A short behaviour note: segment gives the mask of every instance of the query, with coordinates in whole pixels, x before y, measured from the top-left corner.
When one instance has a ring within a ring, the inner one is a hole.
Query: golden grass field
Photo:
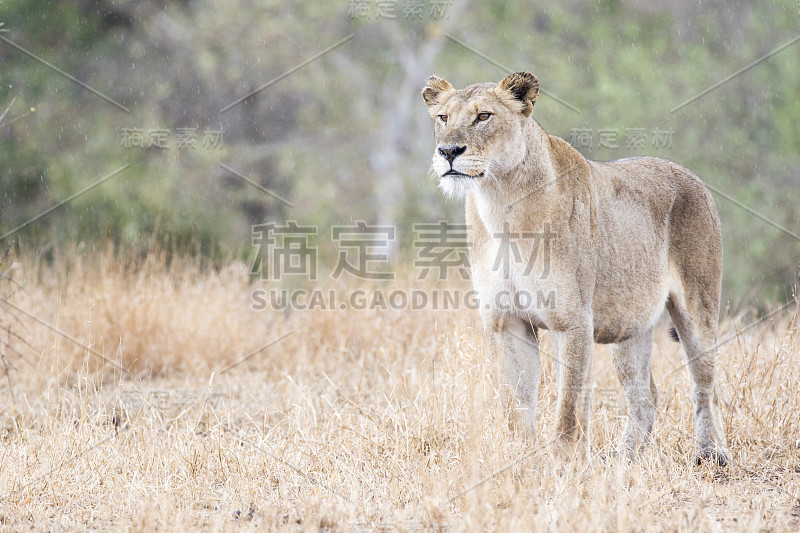
[[[666,322],[657,329],[653,369],[660,396],[656,443],[634,464],[605,459],[621,432],[626,412],[607,346],[597,346],[594,362],[593,463],[572,471],[551,465],[546,445],[552,434],[556,397],[553,362],[544,356],[536,444],[515,433],[497,387],[497,365],[484,354],[476,311],[252,311],[248,267],[236,261],[216,272],[185,259],[169,262],[159,253],[138,261],[115,260],[112,254],[81,251],[55,259],[56,268],[32,259],[6,257],[0,270],[3,378],[0,382],[0,531],[153,530],[520,531],[797,531],[800,526],[800,346],[796,311],[780,313],[723,345],[718,356],[718,384],[732,464],[726,469],[695,465],[689,382],[680,346],[668,339]],[[721,339],[753,320],[752,314],[722,320]],[[287,337],[235,366],[245,356],[288,333]],[[420,286],[410,278],[393,282],[399,288]],[[548,334],[543,334],[543,350],[549,350]]]

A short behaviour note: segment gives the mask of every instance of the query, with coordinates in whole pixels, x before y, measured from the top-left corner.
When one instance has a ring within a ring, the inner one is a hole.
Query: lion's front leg
[[[535,439],[535,417],[541,368],[537,330],[528,322],[516,316],[484,319],[485,337],[493,356],[499,359],[502,366],[501,385],[505,390],[503,395],[511,400],[512,413],[511,418],[514,423],[519,425],[521,430]]]
[[[590,322],[559,333],[559,354],[554,354],[557,358],[556,364],[559,368],[556,432],[557,453],[580,457],[587,457],[589,450],[589,423],[591,411],[591,399],[592,395],[591,382],[593,351],[593,330]]]

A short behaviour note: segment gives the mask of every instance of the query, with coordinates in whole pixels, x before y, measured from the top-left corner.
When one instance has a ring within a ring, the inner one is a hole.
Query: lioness
[[[693,385],[695,429],[699,447],[698,462],[708,458],[723,466],[728,462],[715,390],[714,366],[722,270],[722,251],[720,223],[712,196],[694,173],[672,161],[652,157],[637,157],[608,162],[589,161],[563,139],[547,134],[531,116],[540,89],[537,77],[520,71],[496,83],[474,84],[458,91],[444,79],[432,75],[421,93],[435,122],[435,148],[432,168],[440,178],[440,188],[450,195],[465,196],[473,285],[479,297],[485,339],[492,352],[502,357],[505,384],[515,389],[528,430],[533,431],[540,374],[538,329],[550,330],[558,382],[556,451],[588,456],[593,342],[613,344],[614,363],[626,397],[628,417],[619,451],[629,456],[652,439],[658,397],[651,374],[652,328],[666,306],[685,350]]]

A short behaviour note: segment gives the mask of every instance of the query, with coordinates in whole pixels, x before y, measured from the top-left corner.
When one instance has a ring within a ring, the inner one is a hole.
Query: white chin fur
[[[463,199],[467,194],[477,186],[477,178],[456,177],[448,176],[444,176],[440,178],[438,188],[449,198]]]

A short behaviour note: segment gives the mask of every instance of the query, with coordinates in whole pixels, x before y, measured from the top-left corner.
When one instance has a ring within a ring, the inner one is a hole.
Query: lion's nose
[[[446,159],[452,165],[453,160],[457,157],[465,152],[467,147],[465,146],[458,146],[451,145],[447,146],[440,146],[438,149],[439,154]]]

